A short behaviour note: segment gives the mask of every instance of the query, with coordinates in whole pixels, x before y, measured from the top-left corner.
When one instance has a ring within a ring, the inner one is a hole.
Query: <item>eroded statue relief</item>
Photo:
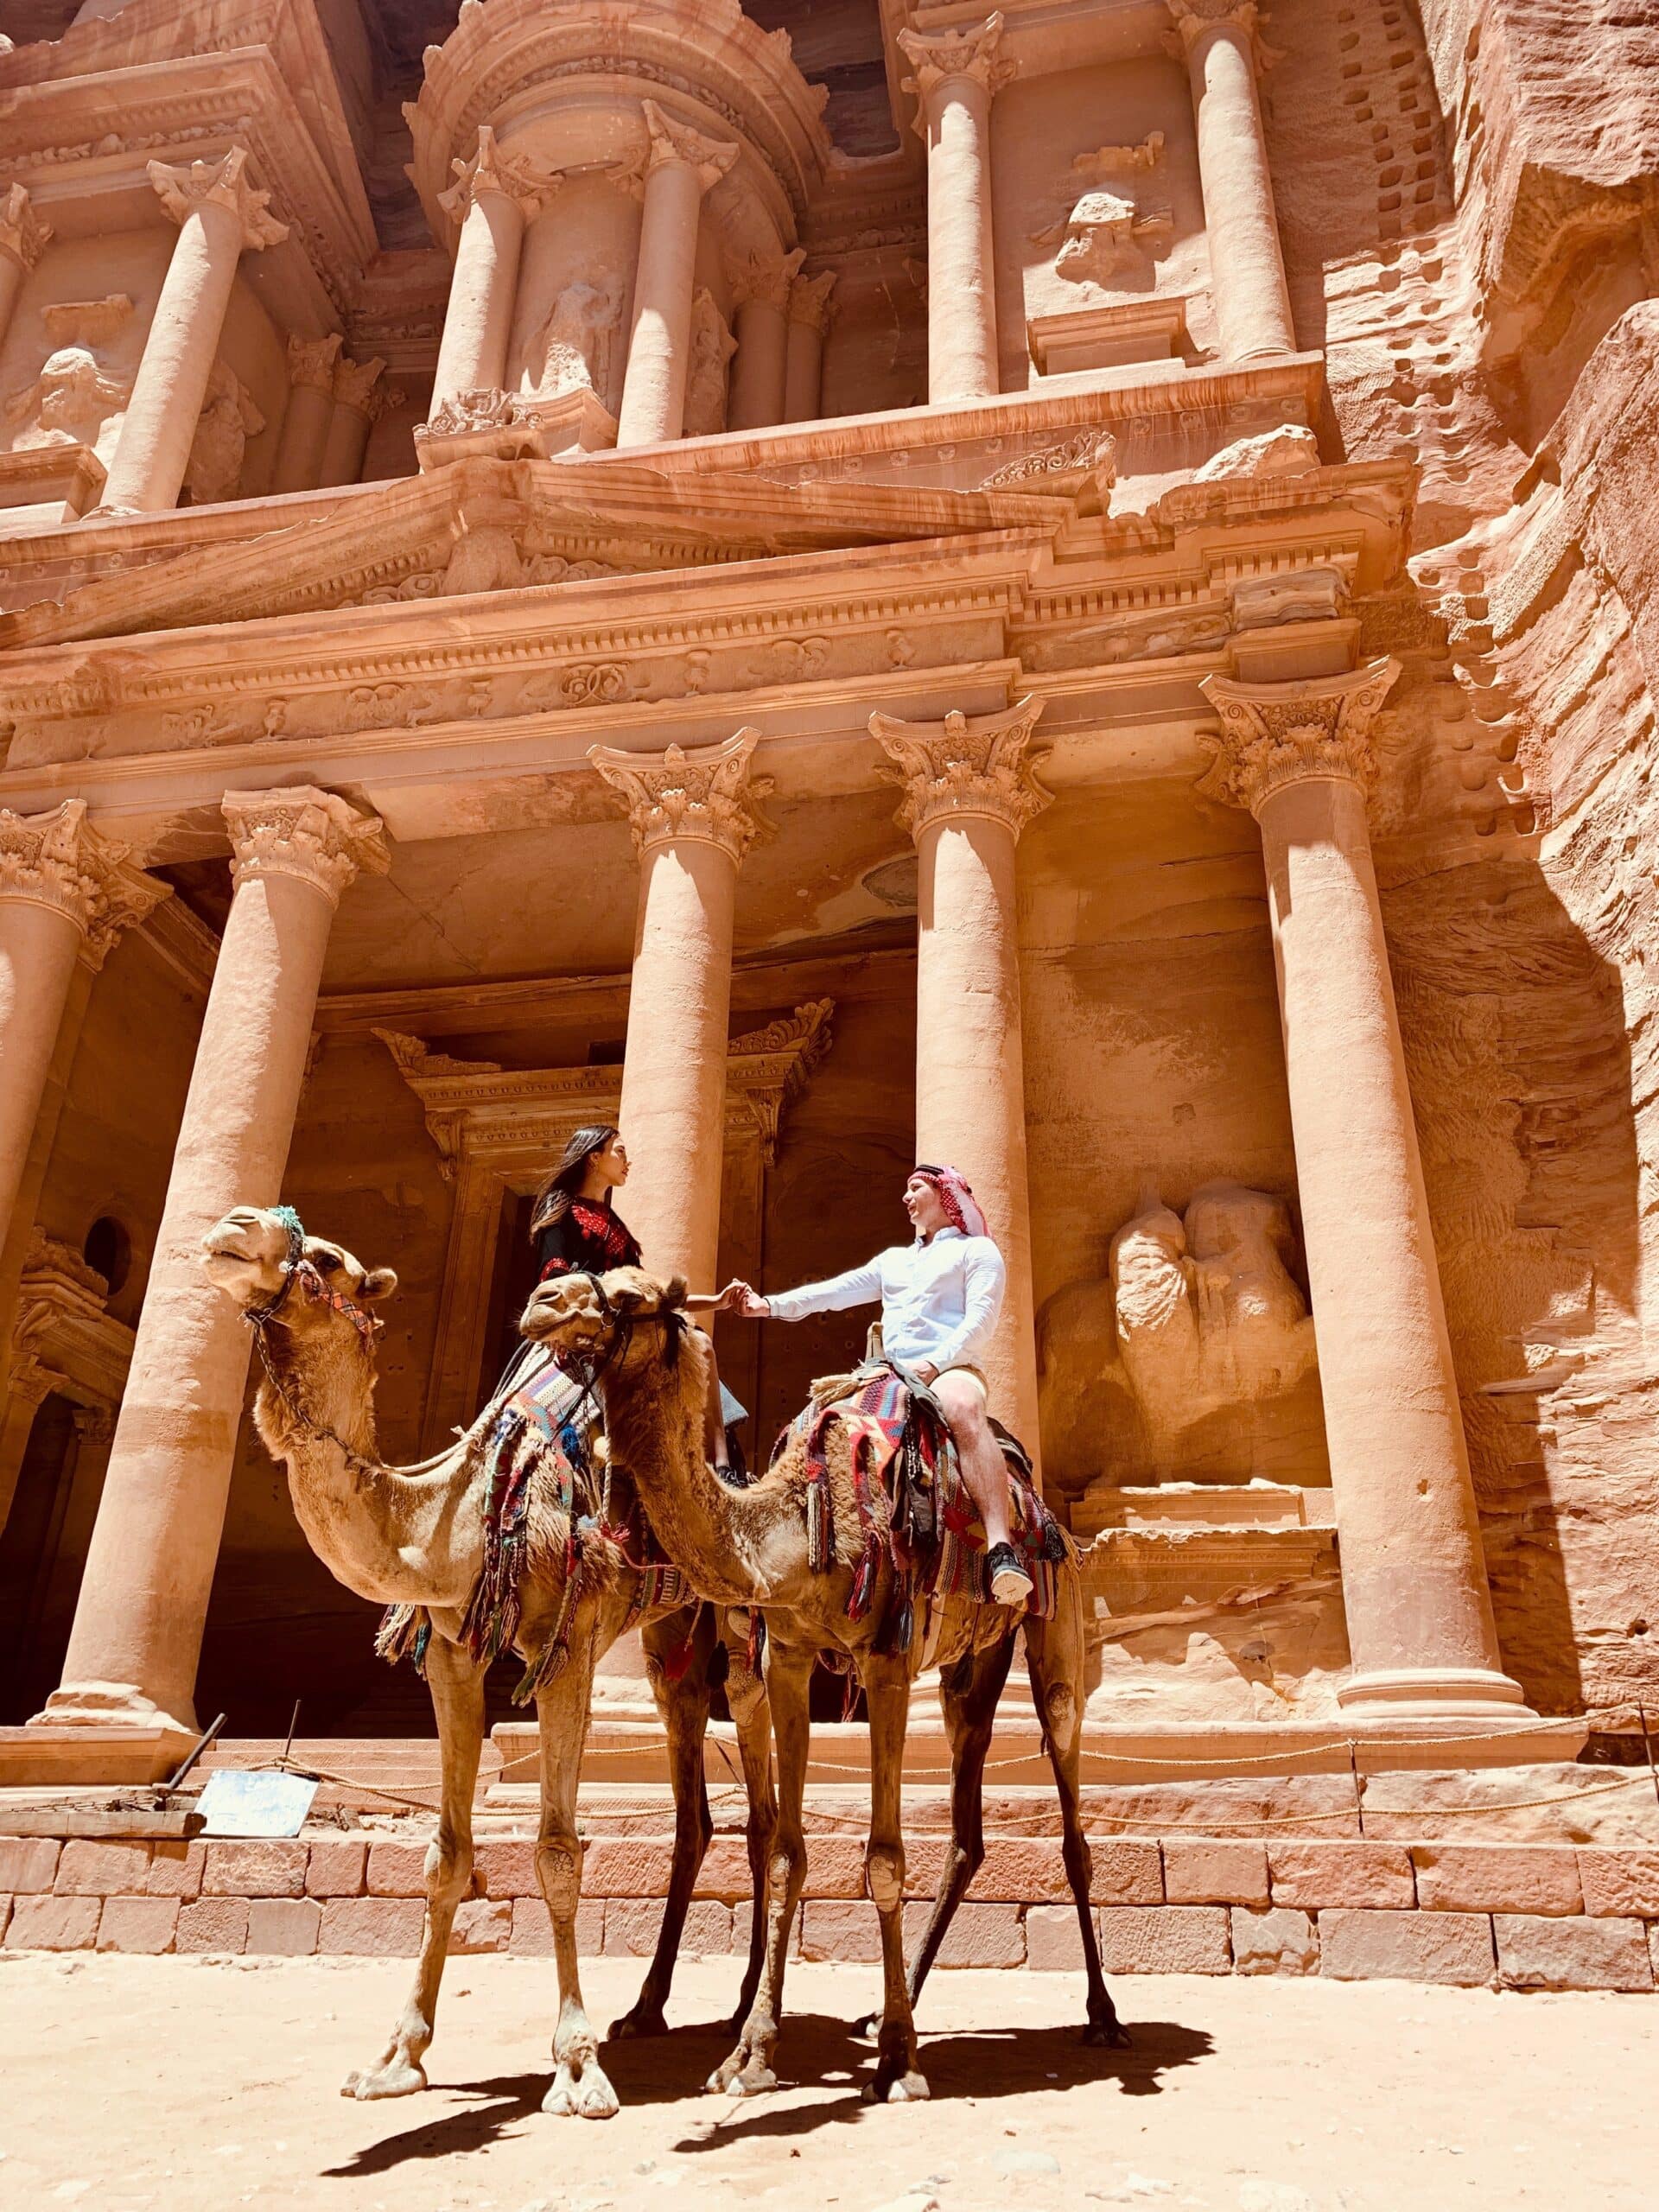
[[[1296,1273],[1300,1259],[1291,1212],[1285,1199],[1229,1181],[1211,1181],[1194,1192],[1183,1217],[1147,1185],[1137,1211],[1110,1240],[1108,1279],[1070,1285],[1045,1306],[1042,1327],[1045,1454],[1052,1416],[1059,1480],[1129,1483],[1188,1478],[1247,1481],[1257,1476],[1324,1480],[1325,1468],[1313,1324]]]
[[[1053,265],[1056,275],[1071,283],[1109,286],[1115,280],[1150,276],[1152,262],[1167,251],[1174,235],[1172,213],[1166,203],[1128,190],[1119,180],[1138,172],[1150,175],[1162,160],[1163,134],[1155,132],[1137,146],[1104,146],[1073,159],[1073,183],[1088,185],[1060,220],[1031,237],[1033,244],[1058,246]]]
[[[710,291],[702,287],[694,300],[684,416],[684,434],[689,437],[717,434],[727,428],[728,367],[737,346]]]
[[[622,279],[613,275],[596,285],[582,279],[568,283],[559,293],[545,321],[531,342],[528,358],[535,378],[531,397],[548,398],[585,388],[603,400],[611,385],[613,342],[624,302]]]
[[[103,351],[130,319],[133,304],[127,295],[115,295],[99,301],[59,302],[43,308],[41,319],[54,346],[32,385],[11,397],[6,410],[10,420],[27,425],[12,441],[17,449],[74,443],[94,445],[108,418],[124,406],[130,394],[130,382],[109,372]]]
[[[217,504],[237,497],[248,441],[265,428],[265,419],[238,378],[223,361],[215,361],[185,472],[184,486],[194,505]]]

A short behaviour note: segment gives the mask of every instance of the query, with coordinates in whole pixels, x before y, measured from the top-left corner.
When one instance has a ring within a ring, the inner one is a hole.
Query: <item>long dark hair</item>
[[[589,1160],[611,1147],[620,1132],[613,1125],[587,1125],[577,1128],[571,1135],[556,1167],[537,1196],[530,1230],[532,1239],[563,1218],[580,1188]]]

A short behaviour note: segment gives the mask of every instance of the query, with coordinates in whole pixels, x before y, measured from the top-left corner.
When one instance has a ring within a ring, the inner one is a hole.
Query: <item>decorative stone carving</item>
[[[1300,425],[1286,424],[1269,431],[1236,441],[1219,451],[1193,472],[1192,481],[1198,483],[1302,474],[1320,467],[1317,438],[1313,430]]]
[[[40,1398],[54,1390],[96,1418],[118,1404],[130,1359],[133,1332],[107,1314],[108,1284],[70,1248],[35,1229],[23,1265],[8,1376],[9,1389],[18,1389],[21,1374],[26,1390],[38,1381]]]
[[[895,819],[917,841],[935,822],[978,814],[1003,823],[1016,836],[1052,800],[1034,772],[1040,755],[1029,753],[1031,736],[1045,703],[1029,696],[1001,715],[970,717],[955,710],[937,722],[910,722],[877,713],[871,715],[868,727],[897,766],[881,772],[885,779],[901,787],[905,797]]]
[[[1400,663],[1389,657],[1341,677],[1255,686],[1211,675],[1200,686],[1220,717],[1221,733],[1215,759],[1198,786],[1205,795],[1259,813],[1264,803],[1285,785],[1310,778],[1348,779],[1371,791],[1376,766],[1370,734],[1376,714],[1400,672]]]
[[[959,30],[925,33],[911,29],[900,29],[897,41],[914,73],[901,82],[901,89],[916,94],[924,110],[938,88],[952,78],[968,78],[993,95],[1017,74],[1017,63],[999,53],[1005,17],[997,10],[981,24]],[[918,130],[925,128],[919,118]]]
[[[1147,201],[1107,186],[1103,180],[1136,172],[1151,173],[1162,159],[1163,134],[1156,131],[1137,146],[1107,145],[1077,157],[1071,164],[1075,178],[1090,184],[1059,221],[1031,236],[1033,244],[1058,246],[1053,265],[1056,275],[1069,282],[1102,284],[1127,270],[1144,273],[1147,261],[1167,251],[1173,238],[1173,213],[1164,201]]]
[[[125,405],[131,388],[128,381],[108,373],[100,351],[130,318],[132,300],[123,293],[96,301],[58,302],[43,308],[41,317],[54,346],[31,386],[10,397],[6,411],[12,421],[32,420],[14,441],[17,449],[73,443],[94,445],[108,417]]]
[[[237,885],[256,875],[287,874],[315,885],[335,905],[359,871],[384,874],[391,866],[384,827],[378,817],[365,814],[339,795],[306,785],[289,790],[228,793],[221,804],[232,845],[232,879]]]
[[[727,268],[735,307],[752,301],[787,313],[794,282],[805,258],[804,250],[798,248],[782,257],[752,251],[742,257],[728,257]]]
[[[728,368],[737,346],[710,291],[701,287],[695,296],[692,310],[690,349],[684,416],[684,435],[692,436],[717,434],[726,428],[728,397]]]
[[[344,341],[340,333],[313,340],[290,334],[287,341],[287,363],[290,387],[305,386],[334,396],[334,369]]]
[[[1058,443],[1037,448],[1002,466],[981,480],[980,490],[1027,487],[1045,493],[1067,492],[1091,477],[1103,490],[1109,490],[1116,480],[1116,439],[1110,432],[1086,430]]]
[[[642,101],[642,112],[651,142],[645,166],[645,175],[671,162],[690,168],[696,173],[702,189],[706,193],[734,166],[741,149],[738,143],[715,141],[678,120],[669,117],[652,99]]]
[[[503,390],[486,388],[461,391],[441,403],[426,424],[416,426],[416,437],[418,443],[423,435],[454,435],[468,432],[511,427],[515,416],[512,399]]]
[[[71,920],[86,938],[82,957],[99,968],[124,930],[143,921],[169,893],[169,887],[130,863],[130,847],[107,838],[90,824],[86,801],[71,798],[49,812],[26,817],[0,808],[0,897],[47,906]]]
[[[834,313],[830,299],[836,283],[836,271],[828,270],[809,279],[797,276],[790,287],[788,310],[790,321],[801,324],[822,335],[829,329]]]
[[[238,219],[244,250],[261,250],[285,240],[289,228],[269,213],[270,192],[255,188],[247,180],[248,151],[236,146],[217,162],[200,160],[176,168],[155,160],[147,164],[147,174],[169,218],[181,226],[196,209],[210,204],[226,209]]]
[[[248,439],[264,429],[264,417],[239,379],[222,360],[215,360],[209,378],[207,391],[185,470],[184,487],[197,505],[217,504],[237,497]]]
[[[1166,0],[1175,29],[1165,37],[1167,49],[1179,60],[1189,57],[1198,38],[1220,25],[1235,30],[1251,49],[1258,68],[1268,67],[1277,56],[1260,38],[1260,10],[1255,0]]]
[[[721,744],[690,753],[672,744],[659,756],[595,746],[587,756],[599,774],[625,798],[637,853],[642,855],[653,845],[691,838],[717,843],[739,864],[758,836],[770,833],[772,826],[758,804],[773,789],[772,778],[751,775],[750,763],[760,733],[746,727]]]
[[[456,158],[450,166],[458,181],[440,197],[440,204],[457,224],[462,223],[474,201],[493,192],[515,200],[526,223],[536,219],[557,193],[563,179],[536,170],[521,160],[503,154],[492,128],[486,124],[480,129],[478,149],[471,162]]]
[[[20,182],[13,182],[0,196],[0,251],[9,255],[26,272],[33,270],[54,234],[53,228],[35,213],[29,190]]]
[[[338,404],[348,407],[372,422],[391,396],[380,384],[387,363],[378,357],[361,363],[343,356],[335,362],[332,385],[333,397]]]
[[[612,351],[622,310],[624,289],[621,278],[613,273],[597,283],[578,279],[563,288],[531,346],[531,359],[535,365],[532,397],[550,397],[575,390],[587,390],[601,396],[610,390],[613,378]]]

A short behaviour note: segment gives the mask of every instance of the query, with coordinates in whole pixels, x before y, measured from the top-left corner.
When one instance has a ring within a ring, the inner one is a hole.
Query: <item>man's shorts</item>
[[[982,1402],[988,1402],[988,1386],[987,1377],[979,1367],[971,1363],[962,1363],[943,1370],[935,1378],[935,1384],[949,1376],[964,1378],[976,1386]]]

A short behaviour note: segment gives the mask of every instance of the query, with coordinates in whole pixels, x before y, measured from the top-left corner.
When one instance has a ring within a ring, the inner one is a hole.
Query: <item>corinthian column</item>
[[[817,420],[822,413],[822,376],[824,340],[833,311],[830,298],[836,279],[835,271],[826,271],[810,280],[797,276],[790,289],[788,316],[784,421],[790,422]]]
[[[387,395],[381,381],[386,362],[378,357],[363,364],[342,357],[335,363],[333,381],[334,412],[324,445],[320,480],[323,486],[358,483],[370,432]]]
[[[14,182],[0,197],[0,345],[3,345],[25,278],[36,265],[43,250],[53,236],[53,230],[35,215],[27,188]]]
[[[1387,658],[1344,677],[1255,686],[1211,676],[1202,686],[1221,719],[1222,744],[1205,790],[1254,812],[1262,833],[1279,987],[1293,1137],[1340,1548],[1344,1600],[1356,1674],[1338,1692],[1344,1707],[1365,1713],[1516,1717],[1522,1694],[1502,1672],[1369,838],[1366,801],[1376,774],[1370,728],[1399,668]]]
[[[733,271],[737,350],[733,369],[728,426],[732,430],[774,425],[785,420],[785,390],[789,298],[804,255],[798,248],[782,257],[752,255]]]
[[[282,423],[274,467],[272,490],[278,493],[317,488],[321,481],[322,457],[333,416],[334,367],[344,340],[338,333],[315,340],[290,335],[286,345],[290,393]]]
[[[202,1275],[198,1255],[203,1233],[233,1205],[275,1204],[288,1156],[327,938],[338,900],[361,868],[381,873],[388,864],[381,823],[333,793],[301,788],[228,795],[223,804],[232,847],[233,896],[207,1002],[111,1459],[66,1659],[64,1681],[39,1719],[47,1724],[150,1723],[194,1730],[194,1685],[243,1404],[251,1340],[237,1311]]]
[[[109,842],[89,824],[86,802],[71,798],[49,812],[27,817],[0,809],[0,1249],[7,1241],[54,1052],[78,960],[97,968],[123,927],[144,918],[168,893],[167,887],[128,864],[126,847]]]
[[[695,1289],[712,1287],[716,1266],[735,889],[739,867],[756,836],[769,826],[757,804],[771,789],[771,779],[750,774],[758,732],[745,728],[722,744],[688,753],[675,745],[658,755],[595,747],[588,756],[600,775],[626,799],[641,874],[620,1119],[632,1159],[626,1214],[649,1268],[660,1274],[683,1274]]]
[[[630,340],[617,436],[618,448],[677,440],[683,431],[696,251],[702,195],[732,168],[741,150],[737,144],[715,142],[667,116],[652,100],[644,101],[643,112],[650,139]]]
[[[918,95],[920,111],[916,125],[927,147],[928,292],[929,403],[969,400],[995,395],[1000,388],[996,327],[990,158],[990,118],[993,94],[1014,76],[1016,64],[998,55],[1004,16],[997,10],[976,28],[934,34],[901,29],[897,41],[915,73],[903,86]]]
[[[241,253],[262,250],[287,238],[288,229],[268,213],[269,193],[254,189],[246,179],[247,152],[238,147],[216,162],[201,161],[178,168],[151,161],[147,172],[168,215],[181,226],[148,335],[104,495],[104,508],[115,512],[165,511],[176,503],[201,410]]]
[[[499,391],[503,385],[524,230],[556,188],[556,182],[500,153],[491,128],[483,125],[474,160],[453,163],[458,180],[439,203],[460,224],[460,236],[433,388],[430,413],[435,417],[445,402],[471,390]]]
[[[1172,44],[1186,60],[1196,117],[1198,159],[1215,307],[1224,358],[1237,360],[1294,351],[1294,337],[1256,86],[1259,54],[1255,0],[1166,0],[1177,27]]]
[[[1028,749],[1042,703],[1027,698],[1001,715],[914,723],[873,714],[868,727],[897,765],[891,775],[905,793],[897,819],[916,841],[920,867],[917,982],[916,1157],[959,1167],[972,1185],[1008,1269],[1006,1300],[986,1366],[992,1406],[1037,1458],[1039,1447],[1015,893],[1015,847],[1025,825],[1049,803]]]

